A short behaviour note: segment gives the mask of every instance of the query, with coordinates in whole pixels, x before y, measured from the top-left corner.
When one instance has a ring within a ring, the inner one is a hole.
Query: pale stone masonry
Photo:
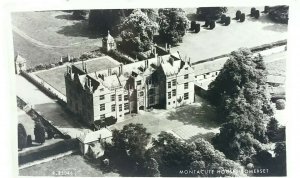
[[[174,108],[194,102],[194,72],[189,61],[183,60],[171,54],[169,50],[166,51],[159,57],[156,52],[158,50],[162,51],[162,49],[154,46],[151,51],[153,58],[124,65],[92,73],[88,73],[88,70],[83,62],[82,69],[74,65],[68,66],[65,76],[67,103],[68,108],[73,112],[79,115],[83,121],[91,125],[96,121],[104,119],[113,116],[119,120],[124,118],[124,114],[131,113],[137,113],[141,110],[153,107],[164,109]]]

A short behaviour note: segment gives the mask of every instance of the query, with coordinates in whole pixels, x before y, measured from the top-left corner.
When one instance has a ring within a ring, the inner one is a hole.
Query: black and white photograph
[[[274,177],[287,176],[287,154],[286,133],[287,125],[286,92],[287,64],[289,51],[288,30],[290,5],[282,3],[273,5],[221,6],[168,7],[154,8],[102,8],[97,6],[90,8],[14,11],[10,13],[12,41],[14,71],[16,122],[15,127],[17,138],[17,170],[19,176],[100,177]]]

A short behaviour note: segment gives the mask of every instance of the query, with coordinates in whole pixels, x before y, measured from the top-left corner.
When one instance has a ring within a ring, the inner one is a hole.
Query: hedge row
[[[101,52],[102,52],[107,55],[111,57],[117,61],[121,63],[126,64],[132,63],[135,61],[131,59],[120,52],[116,50],[111,50],[107,52],[102,48],[101,47]]]

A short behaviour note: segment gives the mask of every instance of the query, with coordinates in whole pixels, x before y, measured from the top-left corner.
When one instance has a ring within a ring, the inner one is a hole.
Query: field
[[[64,75],[66,71],[66,67],[57,67],[59,68],[54,68],[49,70],[39,71],[41,72],[36,72],[35,74],[49,84],[59,91],[64,95],[66,96]],[[113,60],[109,57],[105,56],[106,57],[101,57],[98,59],[86,61],[87,67],[89,73],[93,73],[93,72],[109,68],[114,67],[118,65],[118,62],[117,62]],[[81,68],[82,64],[83,63],[79,62],[75,65]]]
[[[61,56],[67,56],[68,53],[72,56],[78,56],[84,52],[85,52],[97,49],[102,45],[102,40],[99,35],[89,31],[87,27],[88,27],[86,20],[71,20],[71,14],[63,11],[41,11],[39,12],[16,12],[11,14],[12,18],[14,50],[27,60],[27,65],[30,67],[40,64],[45,64],[58,62]]]
[[[19,175],[22,176],[61,176],[94,177],[117,177],[120,176],[116,173],[111,172],[107,173],[103,173],[98,165],[95,165],[91,163],[84,159],[81,155],[75,154],[76,155],[71,155],[44,163],[40,164],[30,167],[19,170]]]
[[[244,8],[246,7],[240,8],[233,7],[228,9],[227,14],[234,19],[236,10],[239,9],[246,14],[246,22],[240,23],[235,20],[231,19],[231,23],[228,27],[217,23],[215,29],[211,30],[201,27],[201,31],[198,33],[187,33],[183,38],[183,42],[176,46],[171,49],[174,52],[179,51],[182,57],[191,58],[191,62],[194,62],[216,56],[229,53],[241,47],[252,47],[273,42],[280,40],[287,39],[287,24],[278,24],[271,21],[265,14],[261,14],[261,16],[258,20],[251,17],[247,16],[250,12],[250,7]],[[186,9],[189,19],[195,20],[194,16],[195,16],[196,9]],[[256,8],[262,12],[263,8]],[[204,26],[204,22],[201,21],[200,24]]]
[[[109,127],[109,129],[122,129],[124,125],[131,123],[142,123],[149,133],[151,133],[154,138],[162,131],[166,131],[171,133],[189,142],[194,140],[200,137],[209,140],[219,131],[219,124],[215,122],[217,116],[215,108],[208,103],[204,100],[196,95],[196,103],[178,108],[174,109],[166,110],[161,110],[155,109],[149,112],[145,112],[141,111],[138,115],[125,115],[125,121],[115,124]]]
[[[70,13],[63,11],[42,11],[38,12],[20,12],[12,13],[14,50],[26,59],[29,67],[41,64],[46,64],[59,61],[60,57],[69,54],[72,56],[78,56],[84,52],[97,49],[102,45],[101,34],[89,31],[87,20],[73,20]],[[192,33],[187,33],[184,37],[182,43],[177,46],[172,48],[173,52],[179,51],[182,56],[190,57],[192,62],[212,57],[223,54],[228,53],[241,47],[252,47],[288,38],[287,37],[287,25],[283,24],[277,24],[270,21],[266,15],[262,13],[259,21],[248,16],[243,24],[232,19],[231,23],[228,27],[217,24],[215,29],[211,30],[202,28],[198,34]],[[234,18],[237,8],[247,15],[250,11],[250,7],[244,7],[240,8],[234,7],[229,7],[227,14]],[[195,16],[196,8],[185,9],[189,20],[195,20]],[[263,7],[259,7],[260,11],[262,11]],[[204,22],[200,22],[202,26]]]

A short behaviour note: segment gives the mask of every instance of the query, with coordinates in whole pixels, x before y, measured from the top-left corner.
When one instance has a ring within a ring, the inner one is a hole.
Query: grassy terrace
[[[55,88],[63,94],[66,95],[65,86],[64,74],[66,71],[66,67],[57,67],[59,68],[54,68],[49,70],[39,71],[41,72],[36,72],[36,75]],[[110,58],[106,56],[95,60],[89,60],[84,62],[87,64],[87,68],[89,73],[93,73],[93,72],[109,68],[117,66],[117,64],[116,62],[109,59]],[[83,66],[82,65],[81,62],[79,62],[75,65],[79,67]]]
[[[60,56],[66,56],[68,53],[73,56],[78,56],[84,52],[85,52],[97,49],[102,45],[102,41],[99,35],[90,32],[87,28],[87,21],[71,20],[71,14],[63,11],[42,11],[40,12],[22,12],[12,13],[13,36],[14,48],[15,52],[19,52],[27,61],[28,66],[31,67],[40,64],[46,64],[59,61]]]

